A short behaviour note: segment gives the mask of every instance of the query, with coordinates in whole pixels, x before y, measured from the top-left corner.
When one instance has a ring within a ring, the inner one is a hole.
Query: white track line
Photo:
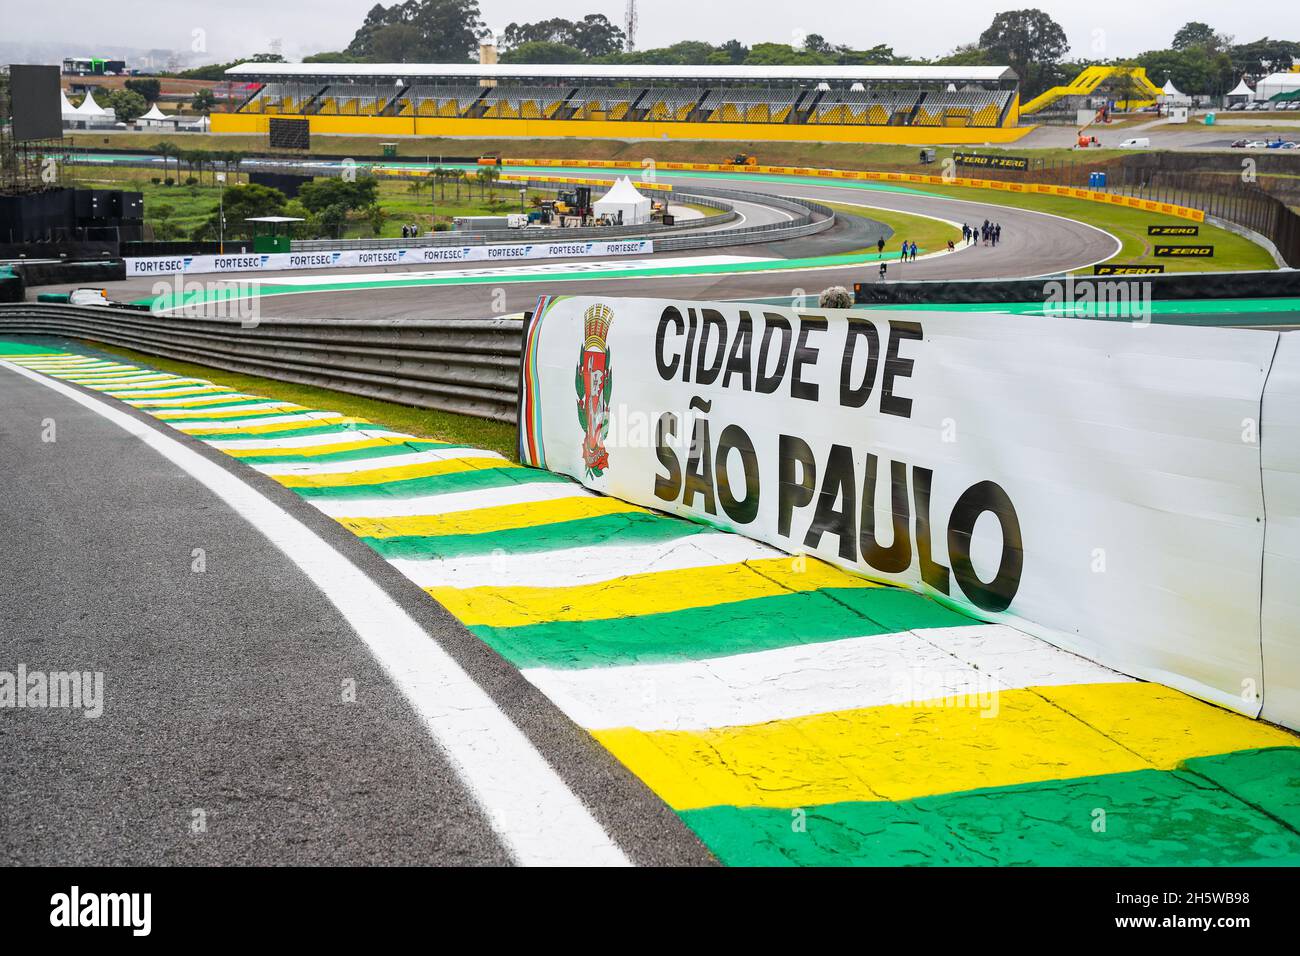
[[[529,741],[473,679],[376,584],[324,539],[230,472],[185,445],[128,414],[74,388],[3,360],[1,366],[43,385],[89,409],[134,436],[210,490],[276,545],[342,614],[413,707],[516,862],[527,865],[628,865],[626,856]]]

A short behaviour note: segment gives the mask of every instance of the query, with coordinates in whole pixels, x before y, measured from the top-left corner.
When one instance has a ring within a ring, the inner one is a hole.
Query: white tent
[[[1300,88],[1300,73],[1273,73],[1261,79],[1258,84],[1255,93],[1256,99],[1267,100],[1279,94],[1293,92]]]
[[[1171,105],[1185,105],[1191,103],[1191,98],[1177,89],[1172,79],[1168,79],[1162,90],[1162,98],[1165,103]]]
[[[616,223],[621,215],[622,224],[639,224],[649,222],[651,217],[652,202],[635,188],[628,176],[617,180],[607,193],[593,204],[596,217],[607,216]]]
[[[1243,78],[1235,88],[1227,94],[1227,99],[1230,103],[1236,101],[1254,99],[1255,92],[1248,86]]]
[[[201,115],[195,120],[188,122],[177,122],[177,130],[195,132],[207,132],[210,128],[210,122],[209,117],[205,115]]]
[[[72,105],[67,98],[66,93],[60,88],[61,109],[61,113],[63,121],[74,121],[79,118],[77,108]]]
[[[153,126],[160,126],[172,122],[174,118],[168,116],[160,111],[156,103],[151,106],[149,111],[138,118],[138,122],[144,125]]]
[[[95,102],[92,91],[88,91],[85,96],[81,104],[76,108],[76,112],[79,118],[89,120],[93,118],[108,118],[113,115],[109,111],[102,108]]]

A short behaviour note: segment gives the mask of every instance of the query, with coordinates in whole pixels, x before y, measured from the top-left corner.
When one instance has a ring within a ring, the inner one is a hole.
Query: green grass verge
[[[415,407],[357,396],[329,389],[279,381],[146,354],[125,348],[87,341],[88,345],[134,364],[189,377],[200,378],[247,393],[362,418],[383,426],[418,437],[457,443],[498,452],[516,461],[516,431],[513,425],[452,413]]]
[[[204,172],[200,185],[153,183],[152,178],[167,178],[158,170],[118,166],[73,166],[67,178],[67,184],[85,188],[133,188],[143,194],[146,221],[189,236],[213,217],[219,209],[221,188],[211,181],[212,172]],[[450,222],[454,217],[502,215],[520,210],[517,187],[503,187],[488,190],[486,195],[470,185],[438,187],[436,201],[430,187],[422,183],[419,191],[412,191],[407,180],[380,180],[379,185],[379,204],[386,216],[379,238],[400,238],[403,224],[415,223],[424,231],[432,230],[434,222]],[[373,238],[375,234],[368,216],[355,211],[344,226],[341,238]],[[525,211],[531,210],[532,197],[552,198],[555,194],[533,189],[526,198]],[[247,182],[247,174],[232,175],[227,185]],[[175,165],[170,163],[166,176],[175,177]],[[164,206],[172,211],[165,217],[158,214]],[[237,235],[238,225],[232,222],[228,227]]]
[[[1148,225],[1188,225],[1188,220],[1123,207],[1106,205],[1086,200],[1035,194],[1016,194],[971,187],[952,187],[908,184],[912,188],[944,197],[1020,208],[1058,215],[1096,226],[1116,236],[1122,242],[1122,249],[1109,261],[1119,264],[1143,264],[1164,265],[1167,272],[1187,272],[1241,270],[1271,270],[1277,267],[1271,255],[1251,240],[1203,222],[1198,237],[1170,239],[1176,243],[1204,242],[1215,246],[1215,257],[1206,259],[1182,260],[1151,256],[1154,240],[1146,234]]]
[[[960,230],[943,221],[933,218],[869,206],[836,202],[822,203],[836,210],[837,214],[871,219],[889,226],[895,231],[887,241],[886,251],[895,251],[904,240],[914,241],[922,251],[932,252],[944,249],[950,239],[957,243],[961,241]],[[841,254],[875,253],[877,246],[869,246]]]
[[[755,154],[761,164],[850,169],[892,169],[921,170],[918,146],[906,145],[803,142],[767,142],[735,143],[708,140],[630,141],[603,139],[491,139],[365,136],[314,134],[311,139],[312,154],[351,157],[360,160],[381,158],[381,142],[396,141],[399,158],[445,162],[447,157],[468,158],[489,155],[522,158],[621,160],[638,164],[647,156],[661,162],[727,163],[741,149]],[[151,150],[165,140],[186,148],[212,150],[226,149],[271,154],[266,136],[230,134],[184,134],[143,132],[103,134],[73,133],[64,138],[77,147]],[[1011,142],[1003,148],[1015,152],[1027,150],[1037,158],[1049,160],[1079,159],[1079,153],[1071,148],[1027,148]],[[1088,151],[1087,158],[1092,161],[1126,154],[1125,150],[1097,149]],[[984,149],[970,146],[946,147],[935,147],[939,162],[954,152]]]

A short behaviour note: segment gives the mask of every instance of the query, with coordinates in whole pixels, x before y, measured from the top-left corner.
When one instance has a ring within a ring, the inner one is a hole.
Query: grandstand
[[[632,139],[650,138],[878,142],[1008,142],[1020,136],[1016,74],[1006,67],[727,67],[454,64],[284,64],[248,63],[226,71],[232,80],[262,84],[233,114],[214,114],[211,127],[217,132],[261,132],[269,115],[306,117],[316,133],[459,136],[575,136]]]

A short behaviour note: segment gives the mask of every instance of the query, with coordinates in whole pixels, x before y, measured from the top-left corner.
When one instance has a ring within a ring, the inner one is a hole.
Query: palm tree
[[[176,158],[177,165],[176,176],[176,181],[179,182],[180,166],[180,148],[170,141],[163,141],[156,146],[157,151],[164,159],[164,179],[166,179],[167,173],[167,163],[170,158]]]

